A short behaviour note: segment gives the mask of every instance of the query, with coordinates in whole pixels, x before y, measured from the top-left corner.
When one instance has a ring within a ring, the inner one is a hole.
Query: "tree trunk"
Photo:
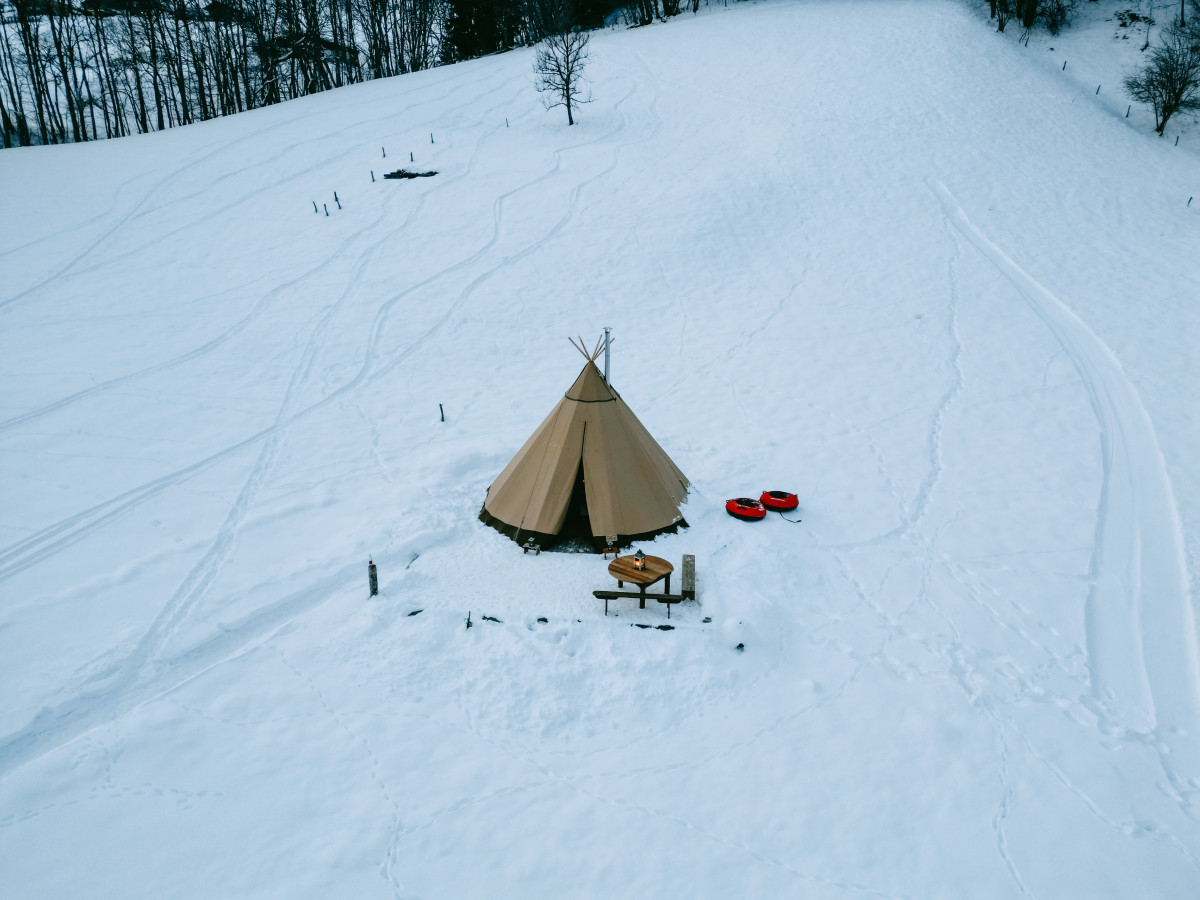
[[[29,71],[30,85],[34,98],[40,138],[43,144],[51,134],[47,118],[47,98],[40,54],[40,46],[34,31],[35,24],[24,11],[24,5],[20,5],[17,12],[19,32]]]
[[[1029,29],[1033,27],[1038,10],[1039,0],[1024,0],[1024,8],[1023,6],[1021,21],[1024,28]]]
[[[179,9],[181,18],[184,18],[184,32],[188,48],[192,70],[196,83],[196,94],[200,117],[202,121],[210,118],[208,99],[206,95],[206,64],[203,44],[193,39],[190,19],[186,18],[187,8],[184,2],[180,0]]]
[[[63,47],[63,31],[66,25],[51,13],[47,13],[47,19],[61,78],[63,83],[63,90],[66,98],[67,114],[70,121],[72,137],[75,142],[81,141],[80,124],[83,118],[81,104],[77,102],[72,83],[71,70],[64,56]]]
[[[113,128],[109,111],[108,92],[107,56],[103,49],[102,35],[100,29],[100,20],[97,16],[93,15],[84,18],[91,30],[91,46],[95,70],[99,83],[99,98],[105,129],[106,138],[113,138]]]
[[[28,118],[25,110],[23,92],[20,85],[20,80],[13,50],[7,29],[0,28],[0,37],[2,37],[4,54],[0,58],[0,64],[3,68],[4,80],[16,118],[17,140],[20,146],[29,146],[31,142],[31,137],[28,125]]]
[[[101,49],[101,57],[104,61],[104,74],[107,81],[108,93],[112,103],[112,116],[116,137],[128,135],[130,131],[126,115],[126,105],[122,98],[119,90],[115,71],[109,63],[109,36],[103,20],[98,17],[95,19],[97,32]]]
[[[245,28],[240,28],[239,32],[241,53],[240,58],[240,72],[244,87],[247,110],[264,104],[262,98],[255,96],[249,69],[249,58],[250,54],[248,37]]]
[[[4,103],[2,95],[0,98],[0,136],[2,136],[4,149],[11,149],[13,136],[16,131],[15,125],[10,118]]]
[[[165,130],[164,113],[164,105],[160,83],[160,77],[158,61],[158,44],[154,16],[149,16],[144,21],[144,26],[148,39],[149,60],[158,131]]]
[[[139,133],[145,133],[149,132],[148,113],[144,92],[141,79],[140,60],[137,48],[138,41],[133,22],[132,16],[126,10],[124,14],[128,35],[131,60],[137,99],[136,112]]]

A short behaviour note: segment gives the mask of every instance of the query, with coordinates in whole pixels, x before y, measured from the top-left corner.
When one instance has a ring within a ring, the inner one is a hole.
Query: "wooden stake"
[[[445,422],[444,410],[443,405],[439,402],[439,409],[441,417],[441,422]]]
[[[369,560],[368,571],[370,594],[371,597],[378,595],[378,584],[377,567],[370,558]]]

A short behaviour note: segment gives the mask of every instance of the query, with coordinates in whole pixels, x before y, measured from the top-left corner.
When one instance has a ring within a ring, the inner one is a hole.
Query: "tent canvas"
[[[517,540],[534,534],[544,546],[571,536],[606,537],[617,536],[620,543],[673,529],[684,522],[678,506],[685,500],[689,481],[665,453],[589,358],[573,385],[491,485],[479,518]],[[584,533],[572,534],[572,526]]]

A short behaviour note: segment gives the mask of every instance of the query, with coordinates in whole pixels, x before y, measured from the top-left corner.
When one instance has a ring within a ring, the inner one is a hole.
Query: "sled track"
[[[495,232],[489,244],[465,260],[439,272],[386,301],[377,312],[362,367],[352,379],[326,396],[236,443],[205,458],[66,518],[0,550],[0,583],[63,550],[165,490],[232,456],[317,411],[336,399],[362,386],[372,369],[382,324],[391,308],[404,297],[450,273],[479,259],[498,239]],[[117,383],[186,361],[210,351],[262,312],[257,305],[250,315],[236,323],[230,332],[184,356],[103,384],[0,424],[0,430],[30,421],[95,391],[106,389]],[[367,254],[385,245],[388,238],[402,230],[418,217],[430,191],[422,194],[401,225],[373,244]],[[382,371],[375,372],[371,381],[383,374],[419,345],[419,340],[409,346]],[[467,176],[473,162],[473,157],[463,173],[436,186],[433,191],[443,190]],[[283,288],[299,282],[323,268],[331,260],[326,260]],[[514,194],[549,177],[551,172],[515,189]],[[342,246],[347,247],[366,232],[364,228],[350,236]],[[282,288],[269,292],[260,303],[268,305]],[[490,129],[477,140],[476,154],[481,143],[497,129]]]
[[[1115,355],[1072,310],[1017,265],[969,220],[949,190],[938,181],[930,185],[952,225],[1003,274],[1057,339],[1081,379],[1099,425],[1103,472],[1085,613],[1088,664],[1094,700],[1131,733],[1155,736],[1164,770],[1186,814],[1200,819],[1200,748],[1190,736],[1200,733],[1200,656],[1184,555],[1182,531],[1166,467],[1149,415]]]
[[[0,433],[51,414],[71,404],[134,380],[179,366],[209,353],[243,332],[271,306],[276,298],[291,288],[325,269],[334,261],[343,258],[360,238],[371,235],[379,224],[386,220],[392,206],[402,195],[394,192],[383,204],[379,214],[368,224],[344,238],[336,250],[297,277],[275,287],[261,296],[252,310],[211,340],[177,357],[111,379],[66,396],[41,407],[0,422]],[[391,239],[409,227],[423,207],[429,194],[441,191],[462,180],[466,173],[461,174],[441,182],[422,194],[400,225],[375,242],[360,258],[364,263]],[[77,274],[91,271],[143,252],[149,247],[215,217],[215,213],[193,221],[186,226],[158,235],[148,243],[92,266],[70,273]],[[241,206],[268,190],[296,181],[297,177],[359,152],[355,150],[323,158],[305,169],[270,184],[239,199],[234,205]],[[290,145],[273,158],[277,160],[296,147],[303,146],[312,141],[301,141]],[[251,138],[284,127],[301,117],[255,133]],[[260,160],[229,174],[234,175],[265,164]],[[220,297],[244,289],[246,286],[235,286],[214,296]],[[171,201],[178,205],[199,195],[192,194]],[[124,218],[116,227],[140,216],[145,212]],[[501,85],[493,93],[503,90],[509,86]],[[497,111],[502,106],[492,106],[489,111]],[[478,128],[484,124],[481,120],[473,124]],[[496,129],[491,129],[484,136],[492,134]],[[351,127],[361,127],[363,121]],[[66,269],[58,275],[67,274]],[[238,143],[251,139],[243,138]]]
[[[230,141],[214,141],[189,154],[181,163],[153,182],[130,208],[118,214],[116,221],[93,237],[64,264],[37,282],[0,301],[0,310],[40,291],[61,278],[95,268],[82,269],[81,264],[97,249],[133,220],[162,208],[168,204],[151,205],[159,191],[185,172],[224,153],[236,156],[242,145],[272,133],[285,131],[299,124],[326,115],[320,109],[306,109]],[[345,126],[348,132],[370,125],[372,136],[379,133],[382,122],[404,118],[411,110],[440,103],[468,86],[466,73],[457,73],[442,82],[451,87],[450,93],[437,95],[416,104],[408,110],[380,118],[373,114],[378,104],[376,98],[364,98],[348,105],[346,109],[365,108],[363,117]],[[107,210],[67,230],[33,240],[0,254],[0,258],[77,231],[81,231],[110,217],[119,206],[120,195],[146,176],[140,172],[119,185]],[[336,154],[267,187],[274,187],[286,183],[335,159],[346,159],[359,152],[357,144],[354,149]],[[297,147],[328,140],[327,136],[305,137],[288,145],[276,154],[276,158]],[[222,180],[242,173],[261,164],[257,163],[230,171]],[[169,201],[175,203],[190,199],[203,193],[199,192]],[[176,229],[168,234],[157,235],[151,245],[183,229]],[[114,258],[120,259],[144,250],[146,245]],[[473,102],[469,100],[451,109],[451,113]],[[114,257],[108,257],[103,264],[111,263]],[[239,203],[252,198],[248,195]]]
[[[359,568],[347,566],[299,591],[261,608],[225,628],[217,635],[195,646],[169,661],[159,661],[153,678],[112,685],[72,699],[52,708],[43,708],[28,725],[5,737],[0,746],[0,778],[5,777],[26,763],[43,755],[96,727],[110,723],[147,702],[166,695],[217,665],[251,651],[283,626],[335,597]]]

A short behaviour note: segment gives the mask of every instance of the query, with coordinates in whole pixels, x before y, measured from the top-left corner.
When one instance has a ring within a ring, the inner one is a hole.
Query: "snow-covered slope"
[[[137,140],[5,152],[0,160],[0,451],[0,866],[7,896],[301,897],[472,896],[1188,896],[1200,879],[1200,725],[1192,581],[1200,558],[1198,275],[1200,169],[1190,135],[1176,147],[1064,74],[1047,46],[1023,48],[952,3],[757,3],[593,38],[593,96],[575,128],[540,108],[524,51],[357,87]],[[487,486],[575,377],[581,361],[565,337],[594,335],[614,326],[613,384],[693,483],[685,531],[644,546],[669,560],[696,554],[701,598],[666,619],[662,607],[604,617],[590,591],[612,584],[599,557],[526,554],[475,519]],[[734,522],[722,501],[775,487],[800,494],[802,524]],[[383,182],[410,157],[435,178]],[[366,597],[367,555],[380,565],[382,596]]]

